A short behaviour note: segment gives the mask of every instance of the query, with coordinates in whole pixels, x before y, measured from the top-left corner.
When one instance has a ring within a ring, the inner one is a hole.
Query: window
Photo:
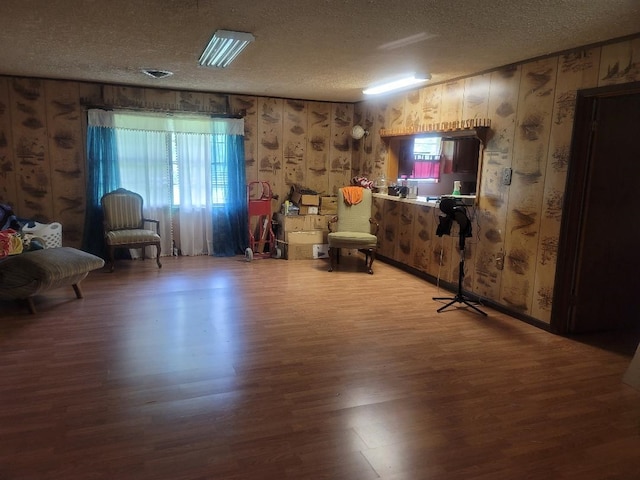
[[[440,137],[420,137],[414,139],[413,150],[413,159],[414,163],[413,174],[414,179],[422,179],[437,182],[440,177],[440,166],[442,142]]]
[[[215,155],[208,161],[208,155],[200,160],[204,162],[209,161],[211,164],[211,190],[210,194],[211,202],[214,206],[224,204],[227,193],[227,187],[228,169],[227,164],[223,155]],[[184,135],[179,136],[172,132],[168,132],[167,135],[171,160],[171,180],[172,202],[172,206],[180,206],[181,162],[178,153],[178,141],[185,142]],[[214,134],[205,139],[199,139],[205,142],[206,146],[204,152],[211,152],[214,145],[216,152],[224,152],[225,147],[225,135]],[[183,163],[182,169],[186,168]],[[206,198],[207,194],[202,197]]]
[[[185,255],[215,254],[221,256],[231,256],[246,249],[246,181],[244,157],[244,121],[240,118],[212,118],[201,115],[150,112],[106,111],[92,109],[88,111],[89,148],[96,163],[96,171],[104,171],[104,175],[96,177],[96,186],[104,184],[108,174],[114,179],[112,188],[122,187],[140,194],[144,199],[145,214],[160,221],[163,253],[171,250],[174,239]],[[177,218],[180,227],[175,238],[173,228]]]
[[[228,165],[225,159],[225,155],[214,155],[212,162],[212,173],[211,177],[212,183],[212,204],[217,205],[224,204],[227,197],[229,188],[227,183],[228,173]],[[215,146],[214,151],[217,152],[226,152],[227,148],[225,136],[217,134],[213,136],[212,141]]]
[[[430,182],[438,182],[440,177],[442,149],[442,138],[438,136],[431,136],[427,137],[417,137],[407,141],[400,156],[399,169],[399,175],[405,175],[414,179]]]
[[[116,140],[118,144],[120,177],[125,187],[138,192],[163,189],[166,193],[165,202],[174,207],[188,205],[192,207],[214,206],[224,204],[227,194],[228,176],[226,134],[215,132],[217,119],[175,115],[164,116],[147,114],[134,114],[128,112],[115,114],[116,132]],[[163,200],[158,196],[158,203]]]
[[[433,157],[437,156],[438,161],[441,153],[441,137],[419,137],[414,139],[414,156],[422,156]]]

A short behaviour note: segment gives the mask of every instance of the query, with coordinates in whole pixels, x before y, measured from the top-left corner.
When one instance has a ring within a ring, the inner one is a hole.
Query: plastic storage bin
[[[54,248],[62,246],[62,224],[55,222],[48,224],[44,224],[37,222],[33,222],[36,226],[30,227],[26,225],[21,229],[25,233],[30,233],[37,237],[41,238],[44,242],[44,248]]]

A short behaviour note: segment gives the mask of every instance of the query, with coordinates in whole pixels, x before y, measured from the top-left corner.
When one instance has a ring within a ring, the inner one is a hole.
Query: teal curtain
[[[104,194],[120,187],[136,190],[145,197],[145,210],[161,222],[163,251],[168,252],[172,240],[171,217],[172,208],[176,208],[180,217],[180,248],[189,255],[208,254],[218,256],[231,256],[243,253],[248,246],[248,223],[244,153],[244,120],[225,118],[210,119],[170,116],[155,114],[113,112],[94,109],[88,111],[87,154],[87,202],[83,250],[105,257],[102,222],[103,218],[100,201]],[[151,142],[148,138],[159,134],[173,141]]]
[[[100,201],[102,196],[120,186],[119,170],[117,164],[117,151],[115,129],[102,126],[94,126],[89,123],[87,134],[87,193],[83,241],[83,250],[105,258],[105,250],[103,236],[103,216]],[[110,112],[102,112],[106,115]]]
[[[244,159],[244,136],[235,134],[225,134],[222,141],[213,143],[212,168],[212,182],[215,186],[216,178],[225,178],[224,202],[213,209],[213,255],[222,257],[242,254],[248,246],[248,220],[245,164]]]

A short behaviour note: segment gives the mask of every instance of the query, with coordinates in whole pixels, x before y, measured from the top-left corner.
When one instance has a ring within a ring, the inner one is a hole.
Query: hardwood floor
[[[71,288],[54,290],[36,299],[37,316],[15,303],[0,303],[0,479],[131,480],[268,479],[393,480],[640,479],[640,392],[621,382],[631,356],[587,342],[556,336],[486,307],[488,318],[456,308],[437,314],[436,287],[380,261],[374,264],[375,275],[364,273],[364,263],[345,256],[339,269],[329,274],[325,261],[256,260],[247,264],[243,258],[166,258],[160,271],[153,261],[118,261],[115,272],[95,271],[83,283],[85,298],[77,301]]]

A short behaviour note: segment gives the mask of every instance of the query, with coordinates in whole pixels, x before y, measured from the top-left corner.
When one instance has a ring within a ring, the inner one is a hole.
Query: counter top
[[[439,203],[439,200],[432,200],[425,196],[419,196],[415,198],[402,198],[402,197],[379,193],[372,193],[373,197],[378,198],[412,204],[434,207],[438,207]],[[475,201],[475,195],[462,195],[458,197],[471,201],[470,202],[472,205]]]
[[[421,196],[414,198],[402,198],[402,197],[379,193],[372,193],[373,197],[378,198],[400,202],[434,207],[438,207],[437,206],[439,202],[434,200],[427,200],[427,197]]]

